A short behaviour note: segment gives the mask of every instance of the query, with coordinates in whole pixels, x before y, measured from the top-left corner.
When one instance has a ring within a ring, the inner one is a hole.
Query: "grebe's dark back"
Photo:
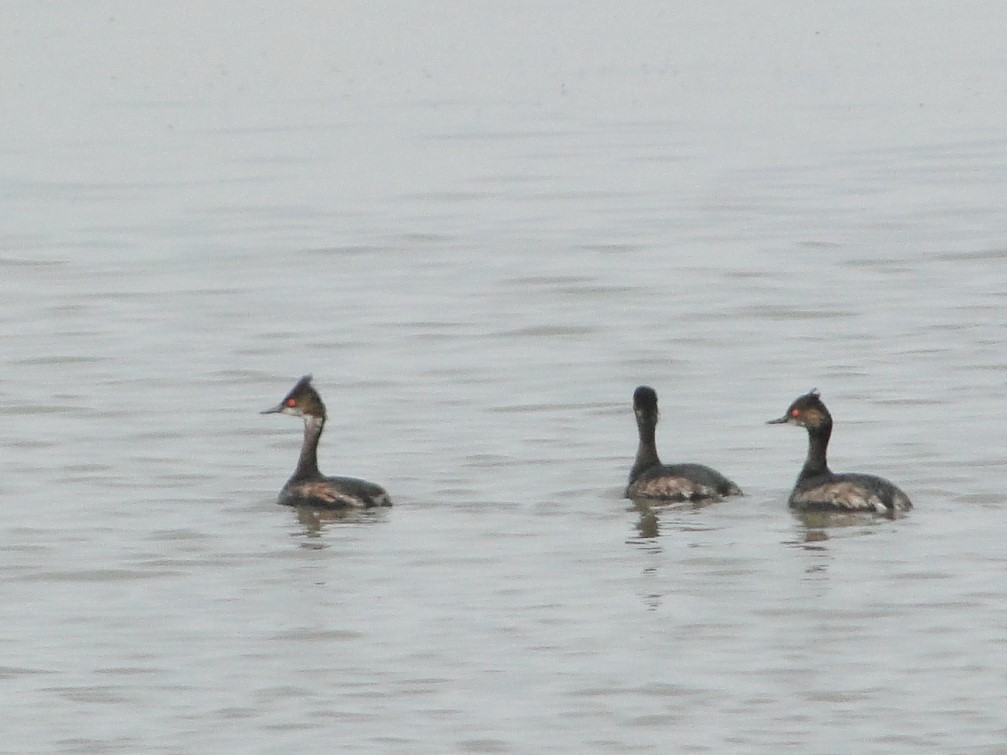
[[[911,501],[905,493],[891,482],[873,475],[852,473],[835,474],[828,468],[826,454],[832,428],[832,418],[816,389],[794,400],[782,417],[769,421],[769,424],[790,424],[806,428],[809,440],[808,454],[788,501],[791,507],[805,511],[869,512],[892,514],[912,508]]]
[[[638,450],[625,493],[625,497],[669,501],[714,501],[729,495],[739,495],[743,493],[737,485],[712,468],[699,464],[690,463],[667,465],[662,464],[656,451],[655,430],[659,416],[657,393],[649,386],[639,386],[634,393],[634,408],[639,434]]]
[[[365,508],[391,505],[391,501],[385,490],[380,486],[370,482],[351,477],[328,477],[320,474],[317,463],[317,447],[326,419],[326,410],[319,394],[311,384],[311,376],[307,375],[301,378],[277,406],[263,411],[262,414],[281,413],[304,418],[304,438],[296,469],[281,491],[278,502],[285,505],[303,505],[327,508]]]

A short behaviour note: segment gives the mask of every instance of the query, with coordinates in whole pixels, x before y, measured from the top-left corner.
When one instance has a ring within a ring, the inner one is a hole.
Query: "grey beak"
[[[767,424],[782,424],[787,423],[789,420],[788,414],[781,417],[773,420],[768,421]]]
[[[284,406],[282,402],[281,403],[272,408],[261,411],[260,414],[282,413]]]

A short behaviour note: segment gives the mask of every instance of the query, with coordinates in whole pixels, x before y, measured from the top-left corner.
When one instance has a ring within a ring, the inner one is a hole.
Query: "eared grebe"
[[[808,454],[789,499],[789,506],[805,511],[874,512],[892,514],[912,508],[910,500],[904,492],[889,481],[873,475],[848,473],[836,474],[828,470],[826,452],[832,429],[832,417],[814,389],[793,402],[782,417],[770,421],[769,424],[791,424],[807,428],[809,440]]]
[[[320,396],[311,384],[311,375],[303,376],[278,405],[261,413],[281,413],[302,417],[304,421],[304,439],[296,469],[281,491],[278,502],[285,505],[305,505],[328,508],[340,508],[390,506],[392,502],[383,488],[373,483],[350,477],[326,477],[319,472],[317,461],[317,447],[326,419],[326,410]]]
[[[658,402],[656,392],[650,387],[640,386],[634,392],[634,408],[639,434],[638,450],[625,493],[627,498],[641,498],[671,501],[714,501],[728,495],[737,495],[742,493],[738,486],[715,470],[703,465],[690,463],[669,465],[663,465],[658,457],[655,441],[655,430],[658,419]]]

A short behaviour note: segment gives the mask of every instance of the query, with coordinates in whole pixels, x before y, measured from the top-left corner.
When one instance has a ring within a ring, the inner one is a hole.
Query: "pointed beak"
[[[783,424],[788,423],[789,419],[789,415],[783,415],[782,417],[772,420],[768,421],[767,424]]]
[[[281,403],[271,408],[261,411],[260,414],[282,413],[284,407],[281,401]]]

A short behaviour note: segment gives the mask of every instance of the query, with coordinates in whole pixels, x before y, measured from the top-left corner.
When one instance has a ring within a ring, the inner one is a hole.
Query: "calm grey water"
[[[0,748],[7,752],[682,752],[1007,751],[1005,465],[1007,149],[1003,5],[748,4],[450,3],[141,4],[118,2],[4,4],[0,195],[0,393],[3,519],[0,553]],[[763,424],[815,385],[837,418],[830,461],[837,470],[877,472],[900,483],[918,507],[900,521],[802,521],[784,503],[806,450],[803,432]],[[397,500],[393,510],[340,519],[274,505],[301,443],[299,422],[257,414],[311,371],[331,414],[320,455],[323,470],[382,482]],[[620,497],[636,443],[630,396],[640,382],[659,390],[663,415],[657,438],[665,460],[708,462],[736,480],[748,495],[711,506],[639,509]]]

